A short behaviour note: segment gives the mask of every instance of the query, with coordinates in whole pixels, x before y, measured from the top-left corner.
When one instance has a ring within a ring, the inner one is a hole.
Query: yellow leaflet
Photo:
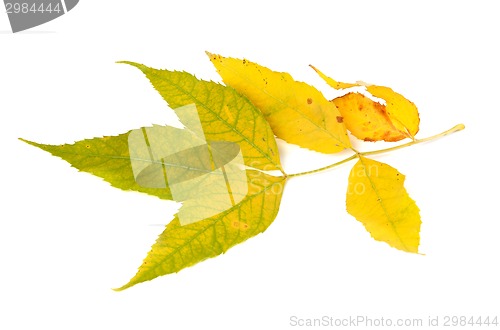
[[[409,137],[413,139],[419,129],[419,123],[420,121],[417,106],[400,94],[388,87],[372,85],[367,87],[367,89],[373,96],[384,99],[386,102],[386,112],[392,123],[397,129]]]
[[[225,83],[247,97],[264,114],[276,136],[288,142],[313,150],[325,153],[335,153],[351,146],[341,114],[336,108],[334,104],[328,101],[317,89],[302,82],[295,81],[288,73],[276,72],[252,62],[233,58],[225,58],[219,55],[207,53]]]
[[[421,222],[418,208],[415,201],[411,199],[404,187],[405,176],[392,167],[386,164],[360,156],[358,161],[352,169],[349,177],[346,201],[347,211],[363,224],[374,239],[388,243],[392,247],[408,252],[417,253],[420,239],[419,235]]]
[[[359,83],[353,84],[338,82],[333,79],[328,77],[316,68],[311,66],[327,84],[336,89],[341,89],[364,86],[374,97],[380,98],[386,101],[385,105],[373,101],[361,94],[348,94],[333,100],[345,120],[345,124],[351,133],[358,138],[367,141],[378,141],[382,140],[390,142],[397,141],[407,137],[413,139],[419,129],[419,124],[420,120],[417,107],[410,101],[400,94],[385,86],[370,85],[363,83]]]

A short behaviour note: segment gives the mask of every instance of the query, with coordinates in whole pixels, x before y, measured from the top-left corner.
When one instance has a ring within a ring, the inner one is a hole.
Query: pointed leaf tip
[[[136,62],[128,61],[118,61],[117,64],[126,64],[137,68],[144,72],[148,67],[142,64]]]

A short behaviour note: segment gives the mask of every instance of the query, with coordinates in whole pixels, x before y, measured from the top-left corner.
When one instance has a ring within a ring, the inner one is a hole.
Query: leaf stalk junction
[[[438,139],[450,134],[463,130],[466,126],[462,124],[458,124],[453,127],[445,131],[435,135],[421,139],[416,139],[406,143],[396,146],[388,148],[377,150],[364,152],[360,152],[353,148],[350,149],[355,153],[349,157],[338,162],[313,170],[290,174],[287,175],[288,178],[295,177],[303,176],[320,172],[328,170],[348,162],[361,156],[367,156],[381,154],[408,147],[422,143],[427,142]]]

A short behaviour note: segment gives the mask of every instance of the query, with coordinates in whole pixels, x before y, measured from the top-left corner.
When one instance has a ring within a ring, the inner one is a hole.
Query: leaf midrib
[[[67,151],[58,151],[59,154],[70,155],[82,156],[90,158],[90,157],[108,159],[117,159],[127,161],[128,164],[130,160],[143,162],[153,164],[165,165],[172,168],[180,168],[204,173],[209,174],[213,172],[213,171],[193,167],[185,166],[179,164],[175,164],[164,162],[157,160],[144,159],[131,157],[122,156],[118,156],[105,154],[93,154],[79,153]],[[56,145],[52,147],[57,147]]]
[[[406,251],[410,251],[410,250],[400,236],[398,231],[385,205],[384,200],[380,194],[376,186],[368,172],[366,166],[363,161],[361,156],[359,159],[363,167],[365,174],[369,181],[371,186],[375,192],[376,195],[387,219],[400,242],[402,244]]]

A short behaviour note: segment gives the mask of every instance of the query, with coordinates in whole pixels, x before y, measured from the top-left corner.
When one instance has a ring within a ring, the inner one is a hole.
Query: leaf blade
[[[280,161],[277,147],[272,130],[258,109],[251,103],[231,88],[212,82],[203,81],[186,72],[163,70],[154,69],[138,63],[123,61],[118,63],[128,64],[141,70],[150,81],[153,86],[176,113],[183,124],[189,127],[189,120],[183,112],[184,107],[192,104],[196,105],[204,134],[207,140],[239,143],[246,164],[257,169],[269,171],[278,170],[284,174]]]
[[[270,124],[276,136],[288,142],[316,151],[324,153],[334,153],[339,152],[351,146],[344,124],[339,119],[341,115],[333,104],[327,101],[317,89],[302,82],[295,81],[288,73],[276,72],[247,60],[242,60],[231,58],[225,58],[219,55],[211,54],[207,52],[207,54],[225,83],[250,99],[262,112]]]
[[[172,194],[168,187],[160,188],[149,188],[139,185],[135,179],[132,169],[131,164],[128,143],[129,132],[116,136],[109,136],[78,141],[73,144],[53,145],[42,144],[22,139],[20,140],[50,153],[54,156],[58,157],[66,161],[73,167],[81,171],[90,173],[100,178],[109,183],[114,187],[124,190],[128,190],[140,192],[155,196],[161,199],[172,200]]]
[[[346,207],[348,212],[364,225],[367,230],[375,240],[382,241],[397,249],[408,252],[417,253],[420,239],[419,235],[421,222],[418,208],[415,202],[409,195],[404,187],[405,176],[389,165],[360,156],[358,161],[351,170],[346,197]]]
[[[166,227],[139,268],[137,274],[126,284],[114,290],[120,291],[140,283],[151,280],[157,277],[177,272],[206,259],[211,258],[226,252],[229,248],[265,231],[274,220],[278,212],[286,177],[274,177],[258,171],[250,170],[247,173],[249,186],[247,195],[239,204],[224,212],[208,219],[184,226],[181,226],[177,217]]]

